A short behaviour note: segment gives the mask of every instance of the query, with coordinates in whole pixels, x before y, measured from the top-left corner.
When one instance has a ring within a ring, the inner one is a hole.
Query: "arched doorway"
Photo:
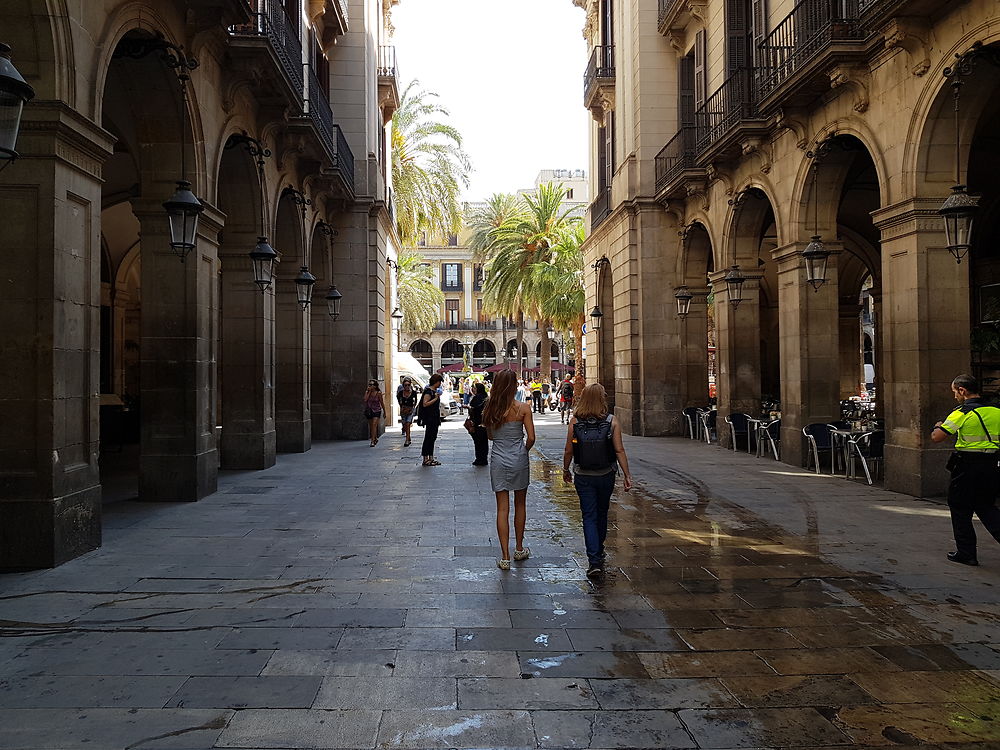
[[[517,356],[518,348],[516,339],[511,339],[507,341],[505,348],[505,356],[512,366],[517,366]],[[526,343],[522,341],[521,352],[521,368],[527,368],[528,347]]]
[[[417,339],[410,344],[409,351],[430,374],[433,367],[433,351],[432,346],[428,341],[421,339]]]
[[[473,364],[478,367],[488,367],[497,363],[497,354],[495,345],[490,339],[481,339],[475,343],[473,350]]]
[[[692,295],[689,312],[680,324],[681,344],[681,380],[680,389],[682,406],[707,406],[715,396],[716,384],[716,329],[715,296],[709,288],[709,276],[714,270],[714,258],[711,238],[705,226],[699,220],[688,225],[681,233],[683,249],[683,284]]]
[[[605,388],[609,406],[613,414],[617,389],[615,362],[615,312],[613,279],[609,262],[601,264],[597,279],[597,298],[603,315],[600,319],[600,328],[596,331],[598,348],[597,355],[597,379]]]
[[[463,362],[463,348],[457,339],[448,339],[442,344],[441,353],[441,362],[442,366],[447,366]]]

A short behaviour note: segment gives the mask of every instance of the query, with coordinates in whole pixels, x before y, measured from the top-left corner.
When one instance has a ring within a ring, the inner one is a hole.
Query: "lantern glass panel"
[[[327,306],[329,315],[335,320],[337,319],[340,313],[341,309],[342,294],[337,290],[335,286],[332,285],[326,296]]]
[[[24,101],[21,97],[10,92],[0,91],[0,153],[10,156],[16,153],[15,149],[23,108]]]

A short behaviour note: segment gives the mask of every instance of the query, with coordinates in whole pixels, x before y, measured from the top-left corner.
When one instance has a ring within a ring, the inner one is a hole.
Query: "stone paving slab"
[[[996,641],[1000,554],[985,540],[977,570],[950,565],[939,554],[948,545],[947,511],[939,506],[688,441],[626,438],[639,486],[630,494],[618,492],[611,513],[608,573],[599,581],[586,580],[577,497],[558,469],[565,429],[540,419],[529,501],[527,541],[533,556],[507,573],[497,570],[489,476],[468,466],[470,446],[459,425],[446,424],[440,442],[443,465],[427,472],[429,486],[413,485],[419,457],[390,436],[374,451],[362,443],[319,444],[308,454],[283,455],[272,470],[222,474],[219,493],[196,504],[108,506],[104,548],[54,569],[0,577],[0,750],[126,747],[219,748],[549,748],[869,748],[902,745],[967,750],[1000,747],[1000,646]]]

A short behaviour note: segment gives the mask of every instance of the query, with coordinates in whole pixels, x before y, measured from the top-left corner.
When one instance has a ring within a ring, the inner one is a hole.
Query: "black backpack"
[[[562,393],[563,397],[570,401],[573,398],[574,394],[574,389],[572,383],[564,383],[562,387]]]
[[[426,394],[426,389],[423,389],[420,393],[417,399],[414,415],[415,415],[415,421],[418,426],[425,426],[425,421],[424,417],[425,411],[424,402],[424,398]]]
[[[573,433],[573,449],[574,461],[583,470],[600,470],[613,468],[616,461],[616,455],[612,441],[612,415],[609,414],[603,421],[592,418],[583,421],[579,420],[574,424]]]

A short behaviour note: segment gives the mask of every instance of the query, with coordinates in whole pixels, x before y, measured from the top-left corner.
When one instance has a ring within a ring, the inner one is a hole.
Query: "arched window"
[[[431,345],[428,341],[421,339],[417,339],[411,343],[409,349],[411,354],[419,361],[422,366],[430,372],[432,368],[433,360],[432,349]]]
[[[485,339],[477,341],[473,349],[473,362],[475,366],[486,367],[497,363],[497,355],[496,348],[492,341]]]
[[[445,366],[462,362],[463,360],[463,352],[461,344],[455,339],[449,339],[442,344],[441,354],[442,366]]]

